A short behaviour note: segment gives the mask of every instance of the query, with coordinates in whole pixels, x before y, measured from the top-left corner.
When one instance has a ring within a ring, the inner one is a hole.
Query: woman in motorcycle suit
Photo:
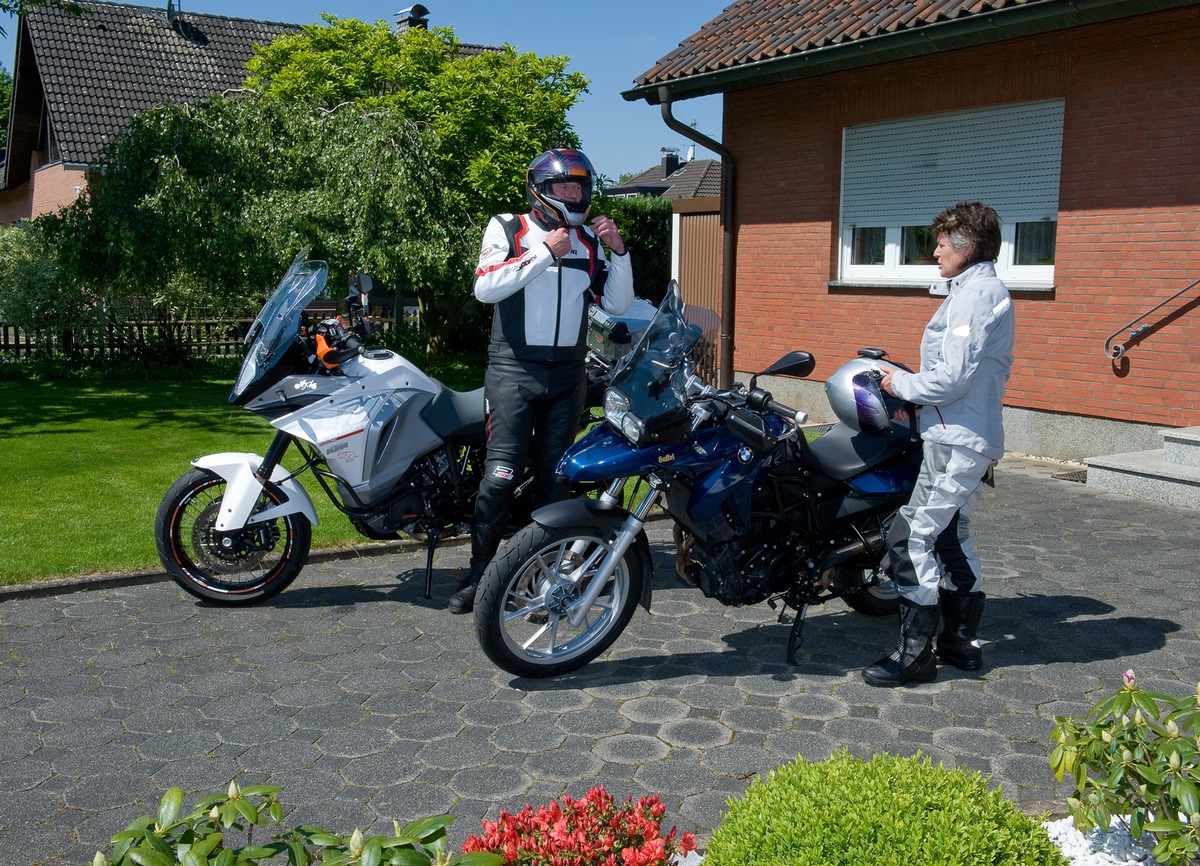
[[[894,578],[901,597],[900,640],[896,650],[862,672],[869,685],[896,686],[935,679],[937,672],[933,643],[941,610],[943,627],[936,643],[936,658],[964,670],[979,670],[983,654],[976,637],[984,602],[979,558],[969,532],[969,520],[992,466],[1003,454],[1002,402],[1013,359],[1015,325],[1011,299],[993,264],[1000,247],[1000,220],[995,210],[978,202],[961,202],[936,216],[931,227],[937,246],[934,254],[945,282],[934,285],[930,292],[947,295],[927,326],[921,344],[921,369],[915,373],[883,366],[882,390],[919,406],[924,461],[910,500],[893,519],[887,538]]]
[[[472,611],[480,576],[498,549],[521,470],[532,455],[536,479],[535,505],[540,506],[566,497],[565,482],[554,473],[559,459],[576,436],[586,394],[585,339],[589,303],[598,302],[606,312],[619,315],[627,310],[634,297],[632,270],[623,239],[610,219],[601,215],[584,226],[590,207],[595,173],[587,156],[573,149],[553,149],[536,156],[526,171],[527,214],[493,216],[485,230],[473,290],[478,301],[494,305],[485,393],[488,428],[487,457],[475,508],[470,567],[447,605],[452,614]],[[601,241],[612,251],[607,256]]]

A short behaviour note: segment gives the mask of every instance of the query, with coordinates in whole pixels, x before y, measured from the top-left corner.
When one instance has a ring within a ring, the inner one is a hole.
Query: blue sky
[[[521,3],[503,3],[492,0],[426,0],[431,26],[450,26],[463,42],[496,45],[510,43],[522,52],[571,57],[570,69],[591,79],[590,91],[568,116],[597,170],[615,181],[623,174],[639,172],[659,162],[661,147],[675,147],[685,156],[691,142],[664,126],[658,106],[624,101],[619,92],[631,88],[634,79],[718,13],[732,0],[611,0],[593,5],[527,0]],[[183,11],[304,24],[318,22],[321,11],[366,21],[393,20],[397,11],[414,5],[406,0],[182,0]],[[711,96],[676,103],[673,115],[714,139],[721,140],[721,97]],[[15,19],[0,15],[6,36],[0,40],[0,61],[11,74],[13,68]],[[142,0],[134,5],[166,7],[167,0]],[[716,157],[709,150],[697,147],[696,157]]]

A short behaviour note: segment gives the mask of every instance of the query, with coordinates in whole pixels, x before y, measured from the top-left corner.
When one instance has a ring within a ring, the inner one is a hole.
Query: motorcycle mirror
[[[816,361],[811,353],[803,351],[792,351],[782,357],[767,368],[751,378],[750,389],[755,387],[758,376],[763,375],[777,375],[800,378],[804,378],[811,374],[815,368]]]

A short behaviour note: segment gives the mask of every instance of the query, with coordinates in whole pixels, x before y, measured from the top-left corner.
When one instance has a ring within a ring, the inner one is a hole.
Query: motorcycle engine
[[[400,533],[415,536],[428,532],[430,528],[443,529],[444,520],[437,517],[451,514],[452,495],[448,478],[448,460],[443,453],[434,453],[415,462],[391,494],[399,496],[367,516],[353,519],[353,523],[360,533],[367,537],[377,539],[394,539]]]
[[[765,541],[760,537],[753,535],[706,549],[695,546],[688,552],[691,565],[689,572],[705,596],[715,598],[723,604],[733,606],[758,603],[787,590],[795,581],[797,576],[805,567],[806,551],[793,535],[790,540],[794,543]]]

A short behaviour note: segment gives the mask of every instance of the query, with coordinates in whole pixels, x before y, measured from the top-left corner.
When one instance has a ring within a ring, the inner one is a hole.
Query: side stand
[[[806,603],[799,608],[793,620],[789,634],[785,660],[788,665],[799,666],[797,656],[803,642],[803,626],[809,605]]]
[[[430,600],[432,593],[433,566],[435,550],[441,538],[441,531],[437,528],[430,528],[427,533],[427,554],[425,574],[425,592],[424,597]]]

